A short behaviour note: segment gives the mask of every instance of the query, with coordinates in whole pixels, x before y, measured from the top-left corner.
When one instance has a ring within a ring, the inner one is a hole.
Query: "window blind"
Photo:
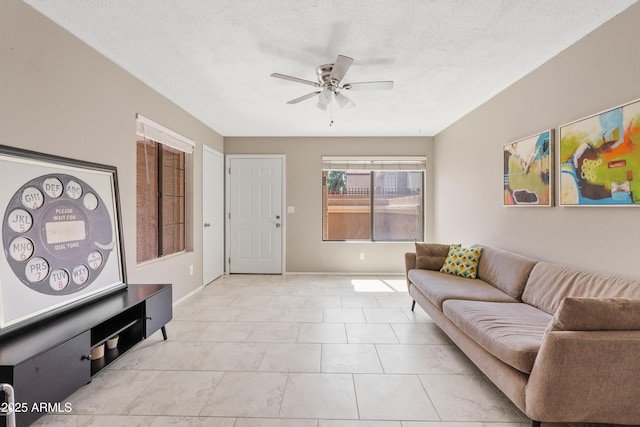
[[[175,149],[189,154],[193,154],[195,146],[195,142],[137,113],[136,118],[136,134],[146,139],[150,139],[168,146]]]
[[[322,170],[405,170],[422,171],[426,170],[426,156],[322,156]]]

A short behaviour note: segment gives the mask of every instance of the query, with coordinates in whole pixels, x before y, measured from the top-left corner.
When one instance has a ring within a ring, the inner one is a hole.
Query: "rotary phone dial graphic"
[[[73,176],[64,174],[49,174],[32,179],[20,187],[12,197],[5,211],[2,229],[3,244],[5,256],[12,270],[24,285],[40,293],[51,295],[67,295],[83,290],[100,275],[115,244],[110,216],[103,201],[95,190],[85,182]]]

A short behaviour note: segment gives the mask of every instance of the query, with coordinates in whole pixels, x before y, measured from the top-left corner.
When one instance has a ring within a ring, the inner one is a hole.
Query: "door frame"
[[[202,164],[203,168],[202,189],[202,205],[203,223],[204,221],[205,198],[208,196],[205,193],[204,171],[205,161],[205,151],[217,157],[220,157],[222,161],[222,173],[220,178],[223,180],[222,187],[223,193],[225,192],[224,182],[225,178],[225,159],[223,153],[213,148],[203,144]],[[222,267],[223,271],[220,277],[226,274],[226,263],[223,261],[226,259],[225,246],[223,242],[222,251]],[[202,246],[203,244],[202,257],[202,281],[205,282],[204,274],[204,248],[205,242],[203,235]],[[222,224],[219,224],[223,231],[223,239],[225,239],[224,233],[226,232],[225,223],[225,208],[223,205],[223,217]],[[225,195],[223,194],[221,198],[220,203],[225,203]],[[206,285],[211,282],[206,282],[202,286]]]
[[[230,226],[229,222],[230,210],[230,164],[232,159],[280,159],[282,163],[281,174],[281,192],[282,196],[281,201],[281,231],[282,235],[281,248],[281,274],[284,275],[286,271],[286,232],[287,228],[286,201],[286,154],[227,154],[225,157],[225,212],[224,216],[225,222],[225,274],[230,275],[229,257],[230,251]]]

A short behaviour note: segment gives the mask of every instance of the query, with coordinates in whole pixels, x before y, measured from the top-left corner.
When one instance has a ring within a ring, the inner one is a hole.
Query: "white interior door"
[[[203,154],[203,286],[209,283],[224,274],[224,158],[222,154],[204,145]]]
[[[232,273],[282,274],[282,196],[283,156],[268,156],[242,157],[228,156],[228,172],[229,270]]]

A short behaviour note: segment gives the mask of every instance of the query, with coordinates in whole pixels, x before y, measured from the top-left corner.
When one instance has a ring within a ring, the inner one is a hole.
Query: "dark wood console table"
[[[165,326],[172,318],[172,285],[128,285],[128,287],[51,319],[0,340],[0,383],[10,383],[15,389],[16,416],[17,426],[28,426],[46,413],[45,407],[65,410],[64,399],[90,381],[91,377],[128,350],[160,329],[167,340]],[[90,360],[91,349],[104,343],[115,334],[120,336],[117,348],[105,350],[104,358]],[[0,425],[5,426],[6,417],[0,416]],[[34,404],[40,409],[33,412]]]

